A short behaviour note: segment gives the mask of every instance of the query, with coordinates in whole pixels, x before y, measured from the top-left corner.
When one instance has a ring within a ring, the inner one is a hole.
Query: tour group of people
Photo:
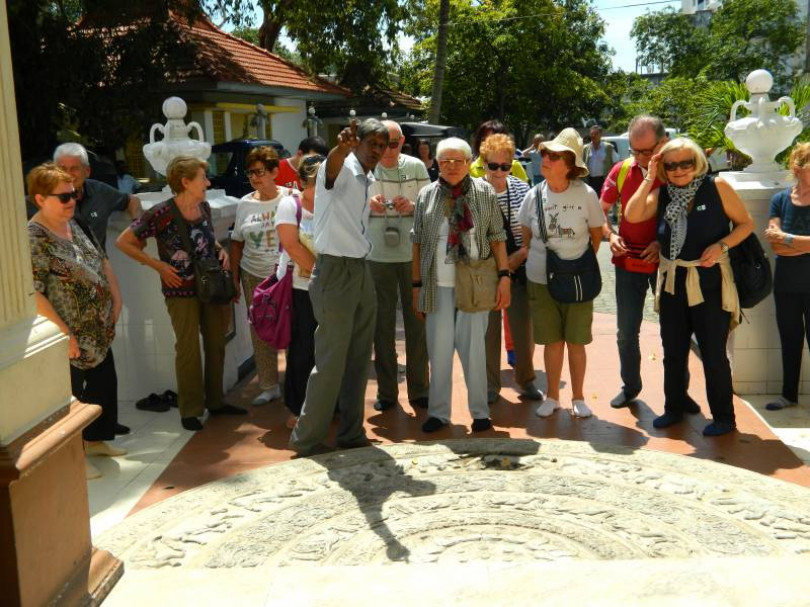
[[[576,129],[566,128],[548,141],[538,134],[529,149],[520,151],[502,123],[492,120],[481,124],[471,144],[459,138],[417,142],[414,156],[402,153],[405,137],[397,122],[368,119],[341,130],[331,151],[321,137],[306,137],[288,160],[266,146],[250,151],[245,163],[253,191],[239,202],[228,251],[216,238],[206,197],[208,163],[193,157],[174,158],[165,175],[174,196],[143,211],[138,199],[90,178],[88,155],[79,144],[61,144],[50,161],[31,170],[27,179],[29,199],[35,206],[29,229],[37,309],[67,334],[73,396],[100,405],[103,413],[84,432],[86,454],[116,456],[126,453],[108,441],[130,431],[117,420],[117,382],[111,346],[123,301],[104,247],[110,213],[125,209],[134,220],[115,242],[123,253],[157,272],[176,339],[177,404],[184,429],[201,431],[203,415],[245,415],[247,411],[222,400],[228,304],[202,303],[195,288],[194,261],[211,258],[231,272],[237,297],[249,305],[256,287],[274,273],[279,280],[292,271],[292,334],[282,386],[276,351],[252,332],[259,389],[256,407],[282,398],[289,412],[290,447],[302,456],[322,452],[332,420],[338,414],[337,448],[369,445],[364,428],[365,394],[372,357],[377,380],[376,410],[383,412],[399,406],[400,389],[396,342],[397,309],[401,309],[405,335],[405,391],[411,406],[427,410],[422,431],[432,433],[450,423],[454,356],[461,360],[473,433],[492,428],[490,406],[500,398],[502,339],[505,333],[520,397],[537,402],[536,415],[546,419],[562,406],[560,383],[566,351],[570,375],[570,412],[581,419],[593,415],[583,391],[587,365],[586,347],[592,340],[593,300],[561,302],[549,287],[548,259],[575,260],[607,243],[615,269],[617,333],[621,386],[610,407],[632,407],[642,390],[639,332],[648,291],[655,299],[664,354],[664,413],[652,422],[657,429],[672,426],[701,409],[689,395],[688,355],[693,334],[700,348],[712,421],[702,430],[707,437],[727,434],[736,428],[726,341],[741,315],[728,252],[752,233],[754,222],[730,184],[710,173],[704,151],[687,137],[669,139],[660,119],[642,114],[629,123],[630,158],[618,161],[595,126],[586,146]],[[789,160],[796,184],[773,197],[766,237],[776,255],[774,290],[784,369],[783,392],[768,409],[796,406],[803,337],[810,340],[810,144],[798,143]],[[488,301],[471,307],[463,283],[480,280]],[[546,394],[536,385],[535,345],[543,346]],[[522,154],[538,165],[528,175],[517,158]],[[145,251],[150,237],[157,242],[157,258]],[[615,207],[619,218],[616,225],[607,218]],[[100,475],[88,462],[88,479]]]

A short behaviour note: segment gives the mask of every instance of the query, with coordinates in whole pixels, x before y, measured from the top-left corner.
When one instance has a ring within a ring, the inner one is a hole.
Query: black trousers
[[[692,335],[696,335],[704,370],[707,398],[714,421],[735,423],[731,370],[726,350],[730,319],[730,313],[723,310],[720,289],[703,289],[704,303],[689,308],[683,276],[679,276],[676,282],[675,296],[662,291],[660,305],[660,331],[664,353],[664,377],[665,411],[677,415],[683,414],[683,407],[687,394],[687,384],[685,380]]]
[[[606,176],[600,176],[596,177],[592,176],[588,176],[586,179],[589,186],[594,190],[597,195],[597,197],[601,197],[601,192]]]
[[[293,288],[293,306],[291,340],[286,356],[286,367],[284,383],[284,393],[285,405],[294,415],[299,416],[305,399],[308,379],[315,364],[314,351],[314,335],[317,325],[308,291]]]
[[[803,345],[804,339],[810,345],[810,293],[788,293],[774,291],[777,324],[781,343],[783,374],[782,396],[792,402],[798,402],[798,390],[801,367]]]
[[[83,439],[87,441],[107,441],[115,438],[115,428],[118,421],[117,379],[112,348],[110,348],[106,357],[100,364],[93,368],[84,370],[70,366],[72,393],[75,398],[84,403],[100,405],[102,410],[101,415],[83,430]]]

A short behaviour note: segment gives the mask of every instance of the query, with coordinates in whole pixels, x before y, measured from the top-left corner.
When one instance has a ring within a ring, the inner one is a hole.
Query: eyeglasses
[[[512,167],[512,163],[505,163],[501,164],[497,163],[489,163],[489,161],[486,165],[489,170],[494,172],[500,169],[502,171],[507,172],[511,171]]]
[[[688,159],[683,161],[675,162],[667,162],[663,163],[665,171],[670,172],[674,171],[678,169],[684,169],[684,170],[693,168],[695,165],[695,159]]]
[[[249,178],[257,177],[263,177],[267,172],[268,171],[264,168],[260,168],[256,169],[251,169],[247,171],[247,174]]]
[[[655,145],[651,148],[647,149],[637,150],[630,147],[629,152],[631,155],[638,156],[651,157],[655,152],[656,148],[657,148],[660,141],[657,141]]]
[[[56,193],[49,194],[48,196],[52,196],[58,198],[61,204],[67,204],[71,200],[78,200],[78,193],[74,190],[70,192],[56,194]]]
[[[442,159],[438,161],[439,165],[448,168],[453,168],[457,166],[462,166],[468,162],[466,159]]]
[[[545,149],[541,151],[541,157],[548,158],[551,162],[557,161],[564,157],[562,153],[551,152]]]
[[[388,148],[391,149],[396,149],[399,145],[402,140],[401,139],[397,139],[395,140],[390,140],[388,143]]]

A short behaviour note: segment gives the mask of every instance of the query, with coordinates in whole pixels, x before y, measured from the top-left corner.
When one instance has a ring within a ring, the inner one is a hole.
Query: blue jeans
[[[628,398],[634,398],[642,391],[642,381],[640,373],[641,356],[639,342],[639,336],[648,287],[654,296],[657,276],[657,272],[650,274],[634,273],[616,266],[615,271],[615,284],[617,308],[617,341],[624,392]]]

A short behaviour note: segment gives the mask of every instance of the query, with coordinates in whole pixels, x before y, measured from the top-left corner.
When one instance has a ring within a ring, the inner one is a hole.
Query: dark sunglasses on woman
[[[667,162],[663,163],[665,171],[670,172],[674,171],[678,169],[689,169],[694,167],[695,163],[694,159],[690,159],[677,162]]]
[[[485,164],[490,171],[495,171],[499,169],[502,171],[507,172],[512,169],[512,163],[505,163],[501,164],[497,163],[489,163]]]
[[[74,191],[63,193],[58,194],[54,193],[48,195],[58,198],[62,204],[67,204],[71,199],[78,200],[78,194],[74,189]]]
[[[545,149],[541,151],[541,157],[547,158],[551,161],[556,161],[560,160],[564,155],[560,153],[551,152]]]

